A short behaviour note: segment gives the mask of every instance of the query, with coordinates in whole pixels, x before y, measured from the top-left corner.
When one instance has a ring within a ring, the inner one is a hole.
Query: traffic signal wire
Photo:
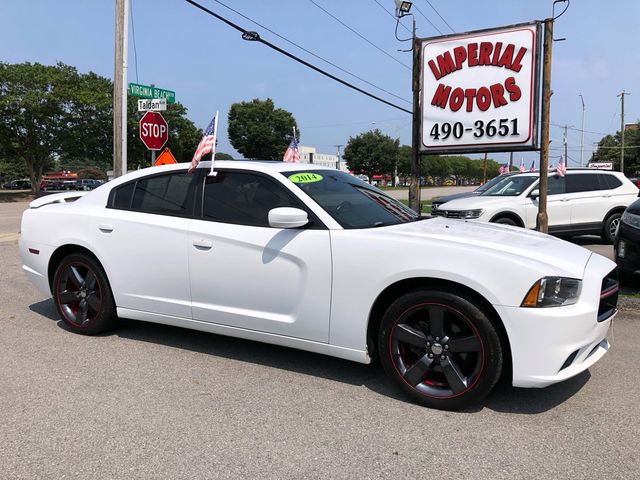
[[[411,101],[408,100],[385,89],[376,85],[361,77],[345,69],[326,59],[295,42],[285,37],[238,11],[219,0],[212,0],[217,3],[245,19],[260,27],[276,36],[294,46],[320,60],[349,75],[363,82],[364,83],[377,89],[406,103],[411,104]]]
[[[252,41],[257,41],[311,69],[340,83],[369,97],[379,101],[387,105],[410,114],[412,114],[412,111],[384,99],[362,89],[306,61],[263,39],[255,32],[249,31],[241,27],[222,16],[214,12],[193,0],[184,0],[184,1],[225,23],[243,34],[243,38]]]

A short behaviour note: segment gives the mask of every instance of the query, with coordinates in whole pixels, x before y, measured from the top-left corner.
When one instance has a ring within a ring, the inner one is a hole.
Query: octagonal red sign
[[[142,141],[149,150],[161,150],[168,140],[168,124],[161,114],[157,112],[147,111],[139,122],[139,136]]]

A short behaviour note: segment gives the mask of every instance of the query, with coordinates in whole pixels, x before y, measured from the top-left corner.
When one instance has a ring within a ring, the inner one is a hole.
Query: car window
[[[313,170],[312,172],[302,171],[282,172],[289,180],[309,196],[340,224],[344,229],[367,228],[385,226],[408,222],[419,219],[418,215],[398,201],[359,179],[347,173],[335,170]]]
[[[529,175],[524,176],[512,176],[514,177],[507,176],[480,195],[487,196],[517,196],[523,193],[537,178],[537,176]]]
[[[219,222],[254,226],[269,227],[268,214],[271,209],[279,207],[291,207],[304,209],[303,205],[289,192],[274,181],[264,176],[241,172],[218,172],[216,176],[207,176],[205,182],[203,205],[203,218]]]
[[[129,209],[157,214],[182,216],[191,214],[193,201],[194,189],[192,185],[193,177],[185,172],[174,173],[149,177],[138,180],[135,184]],[[117,190],[115,196],[113,204],[115,208],[127,208],[126,204],[129,196],[132,183],[124,186]]]
[[[597,174],[581,173],[566,175],[566,193],[573,193],[589,191],[595,191],[603,189],[605,187],[601,185]]]
[[[566,193],[566,178],[568,177],[557,175],[549,175],[548,178],[548,195],[561,194]]]
[[[607,189],[614,189],[620,187],[622,184],[621,180],[613,175],[600,173],[598,176],[601,177],[601,181],[602,181],[605,186],[606,184]]]

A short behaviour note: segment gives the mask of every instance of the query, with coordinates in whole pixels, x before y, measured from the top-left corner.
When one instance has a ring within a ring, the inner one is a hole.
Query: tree
[[[104,171],[99,168],[95,167],[85,167],[87,168],[82,168],[77,171],[78,178],[85,179],[91,179],[106,180],[107,178]]]
[[[228,134],[231,145],[246,158],[273,160],[281,160],[293,136],[293,128],[298,126],[291,112],[281,109],[276,109],[273,101],[268,98],[266,100],[254,99],[249,102],[232,103],[228,116]],[[301,137],[299,131],[297,131],[297,138]]]
[[[220,152],[216,152],[215,155],[215,159],[218,160],[233,160],[233,157],[230,155],[226,153]]]
[[[625,130],[624,147],[625,145],[625,174],[630,175],[637,174],[640,170],[640,121],[636,126]],[[589,162],[610,162],[614,163],[613,170],[620,170],[620,157],[621,135],[619,131],[614,135],[608,135],[602,138],[598,143],[598,148],[593,154]]]
[[[370,178],[375,174],[393,174],[395,168],[399,161],[400,155],[399,139],[395,139],[383,134],[377,129],[360,134],[355,137],[350,137],[345,148],[343,157],[347,164],[349,169],[357,174],[362,174],[366,175]]]

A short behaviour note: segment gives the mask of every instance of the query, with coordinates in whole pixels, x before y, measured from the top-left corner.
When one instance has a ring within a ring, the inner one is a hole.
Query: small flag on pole
[[[531,172],[535,172],[536,168],[535,170],[535,161],[532,161],[531,167],[530,167],[529,171]]]
[[[566,172],[566,167],[564,164],[563,160],[560,160],[556,168],[556,174],[559,176],[565,176]]]
[[[296,136],[295,127],[293,127],[293,137],[283,157],[283,162],[296,163],[300,163],[300,156],[298,148],[298,142]]]
[[[509,172],[509,169],[508,164],[501,164],[500,168],[499,169],[499,174],[501,175],[505,174]]]
[[[194,153],[188,173],[192,173],[197,167],[202,157],[207,154],[213,152],[213,156],[215,156],[215,148],[217,128],[218,111],[216,114],[211,121],[205,130],[202,138]],[[213,168],[213,157],[212,159],[212,170]]]
[[[519,168],[519,172],[525,172],[524,159],[523,157],[521,160],[521,162]]]

